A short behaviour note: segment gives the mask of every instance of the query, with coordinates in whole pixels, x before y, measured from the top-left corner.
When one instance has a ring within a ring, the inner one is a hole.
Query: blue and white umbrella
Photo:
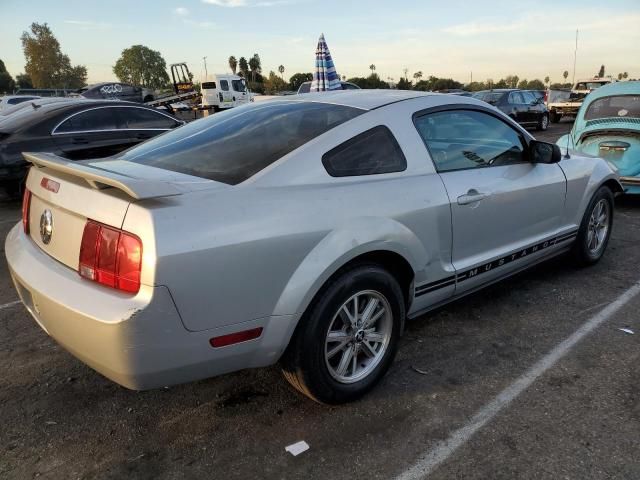
[[[341,89],[341,84],[339,75],[337,73],[330,53],[323,34],[320,35],[316,51],[316,65],[310,89],[310,91],[315,92]]]

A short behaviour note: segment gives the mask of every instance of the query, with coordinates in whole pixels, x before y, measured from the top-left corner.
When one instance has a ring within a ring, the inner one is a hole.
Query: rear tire
[[[593,196],[584,214],[578,233],[576,241],[572,249],[571,253],[577,266],[588,266],[597,263],[603,256],[609,241],[613,224],[614,196],[611,190],[607,187],[603,186]]]
[[[537,131],[546,131],[548,127],[549,120],[549,116],[547,114],[543,114],[540,119],[536,127]]]
[[[391,274],[376,264],[355,264],[340,274],[323,287],[303,316],[281,361],[284,376],[294,388],[317,402],[329,404],[340,404],[356,400],[372,389],[382,378],[392,363],[395,356],[405,314],[404,296],[398,282]]]
[[[558,123],[560,120],[562,116],[556,112],[555,111],[551,111],[553,112],[550,112],[550,121],[553,123]]]

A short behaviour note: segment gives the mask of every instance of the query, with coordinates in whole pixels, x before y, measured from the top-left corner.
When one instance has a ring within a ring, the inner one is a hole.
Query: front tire
[[[376,264],[358,264],[344,271],[326,285],[312,303],[302,319],[282,359],[283,374],[292,386],[315,401],[328,404],[340,404],[356,400],[372,389],[382,378],[392,363],[395,356],[405,314],[404,298],[397,280],[388,272]]]
[[[595,194],[592,198],[586,210],[581,223],[576,241],[572,249],[572,255],[577,266],[588,266],[597,263],[603,256],[609,241],[613,224],[614,196],[611,190],[603,185]]]

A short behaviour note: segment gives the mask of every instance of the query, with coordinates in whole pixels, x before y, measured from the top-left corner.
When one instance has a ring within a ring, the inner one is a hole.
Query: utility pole
[[[470,83],[473,83],[473,73],[471,70],[470,75]]]
[[[575,81],[576,63],[577,58],[578,40],[578,29],[576,29],[575,49],[574,54],[574,66],[573,71],[572,84],[575,85]]]
[[[205,81],[209,80],[208,79],[207,65],[206,62],[207,56],[204,56],[203,58],[205,73]]]

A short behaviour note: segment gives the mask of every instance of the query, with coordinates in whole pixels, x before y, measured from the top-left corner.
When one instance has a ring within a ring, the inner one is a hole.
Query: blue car
[[[603,158],[618,169],[625,192],[631,194],[640,194],[640,81],[630,81],[612,83],[601,87],[589,94],[582,104],[571,132],[559,139],[557,143],[563,151],[567,147],[580,152]]]

